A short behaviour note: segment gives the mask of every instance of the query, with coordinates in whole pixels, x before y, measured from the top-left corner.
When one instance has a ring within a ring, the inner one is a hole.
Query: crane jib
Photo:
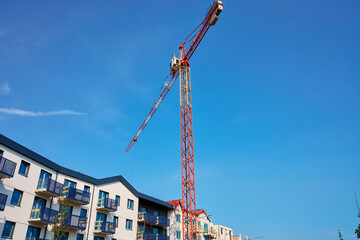
[[[193,38],[195,38],[189,48],[185,53],[182,58],[182,60],[189,60],[197,48],[207,32],[210,27],[214,25],[217,21],[222,10],[223,5],[221,1],[216,1],[212,6],[206,15],[205,19],[202,22],[185,40],[184,43],[180,43],[180,48],[185,48],[185,44],[189,43]],[[163,86],[165,86],[162,92],[159,97],[152,106],[149,113],[136,134],[126,149],[126,152],[128,152],[132,146],[138,139],[139,136],[144,129],[151,118],[160,105],[163,100],[171,88],[173,84],[179,76],[179,71],[177,70],[172,72],[172,77],[170,81]],[[189,37],[193,35],[193,33],[202,25],[201,29],[192,38],[188,40]]]

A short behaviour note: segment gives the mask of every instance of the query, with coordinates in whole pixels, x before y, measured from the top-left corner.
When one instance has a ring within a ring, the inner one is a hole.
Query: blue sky
[[[341,1],[329,0],[304,1],[294,0],[249,0],[240,1],[224,0],[224,9],[217,24],[211,28],[191,60],[193,101],[193,111],[197,206],[206,209],[216,223],[228,226],[251,237],[263,236],[269,240],[337,239],[337,230],[342,229],[344,239],[355,239],[353,232],[359,222],[353,191],[360,193],[360,125],[360,2],[356,0]],[[210,1],[187,1],[161,0],[157,1],[0,1],[0,133],[62,165],[98,178],[121,174],[133,184],[138,190],[164,200],[181,198],[179,96],[178,81],[174,86],[130,152],[125,154],[125,149],[148,112],[168,71],[169,61],[179,44],[200,22]]]

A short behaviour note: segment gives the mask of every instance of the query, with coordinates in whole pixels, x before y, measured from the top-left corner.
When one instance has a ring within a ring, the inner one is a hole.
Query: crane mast
[[[163,85],[160,96],[154,102],[147,116],[134,137],[126,149],[127,153],[136,141],[137,142],[138,138],[178,77],[180,84],[180,107],[181,139],[181,161],[182,183],[182,196],[183,212],[182,223],[183,227],[182,232],[182,240],[197,240],[196,200],[195,195],[195,173],[194,160],[193,137],[192,108],[191,88],[190,59],[204,37],[210,27],[216,23],[223,8],[222,1],[215,1],[210,7],[202,22],[199,25],[179,46],[180,56],[172,58],[170,64],[170,71]],[[185,46],[192,41],[190,46],[187,51]],[[166,81],[170,75],[170,80]]]

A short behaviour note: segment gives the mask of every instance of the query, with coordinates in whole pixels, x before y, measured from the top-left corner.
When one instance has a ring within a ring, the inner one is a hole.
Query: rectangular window
[[[85,185],[84,188],[84,192],[90,192],[90,187]]]
[[[159,212],[154,210],[153,213],[154,216],[159,216]]]
[[[147,208],[145,207],[140,207],[140,213],[146,213],[147,212]]]
[[[76,183],[72,181],[65,179],[64,182],[64,187],[69,187],[67,186],[74,188],[76,188]]]
[[[51,174],[43,170],[41,170],[40,177],[39,176],[38,187],[36,188],[40,189],[45,188],[46,190],[49,186],[48,187],[49,181],[50,178],[51,180]]]
[[[6,221],[4,225],[3,231],[2,234],[2,238],[12,238],[14,230],[15,224],[14,222]]]
[[[159,229],[155,227],[153,227],[153,233],[155,234],[159,234]]]
[[[27,233],[26,235],[26,239],[37,239],[39,238],[41,229],[37,227],[29,226],[28,227]]]
[[[115,199],[117,206],[120,206],[120,196],[116,195]]]
[[[113,223],[114,223],[116,227],[118,227],[118,223],[119,221],[117,216],[114,216]]]
[[[63,232],[62,231],[61,236],[59,240],[68,240],[69,234],[69,232]]]
[[[20,205],[23,193],[22,191],[15,189],[14,189],[10,203],[13,205],[21,206]]]
[[[176,222],[180,222],[181,221],[180,216],[178,213],[176,216]]]
[[[87,216],[87,209],[85,209],[81,208],[80,213],[80,217],[82,218],[86,218]]]
[[[103,199],[108,198],[109,194],[109,193],[99,190],[99,198],[97,199]]]
[[[19,170],[18,174],[19,172],[19,174],[24,176],[27,177],[28,175],[30,165],[31,164],[27,162],[22,160],[21,163]]]
[[[181,238],[181,234],[180,231],[176,231],[176,238],[179,239]]]
[[[102,237],[94,236],[94,240],[104,240],[104,237]]]
[[[132,230],[132,223],[133,221],[129,219],[126,219],[126,230]]]
[[[84,235],[82,234],[77,234],[77,236],[76,240],[83,240],[84,239]]]
[[[134,206],[133,207],[134,201],[130,199],[129,200],[128,198],[127,208],[133,210]]]
[[[223,235],[223,228],[219,229],[221,230],[221,235]]]

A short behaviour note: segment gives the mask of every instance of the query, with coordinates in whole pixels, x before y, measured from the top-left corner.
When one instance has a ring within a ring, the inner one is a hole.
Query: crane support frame
[[[183,239],[190,240],[197,239],[197,225],[196,216],[195,179],[194,157],[193,140],[192,108],[191,85],[190,63],[186,60],[181,63],[179,70],[180,74],[179,83],[180,81],[180,111],[181,133],[181,155],[182,177],[182,201],[184,209],[182,222],[183,224]]]

